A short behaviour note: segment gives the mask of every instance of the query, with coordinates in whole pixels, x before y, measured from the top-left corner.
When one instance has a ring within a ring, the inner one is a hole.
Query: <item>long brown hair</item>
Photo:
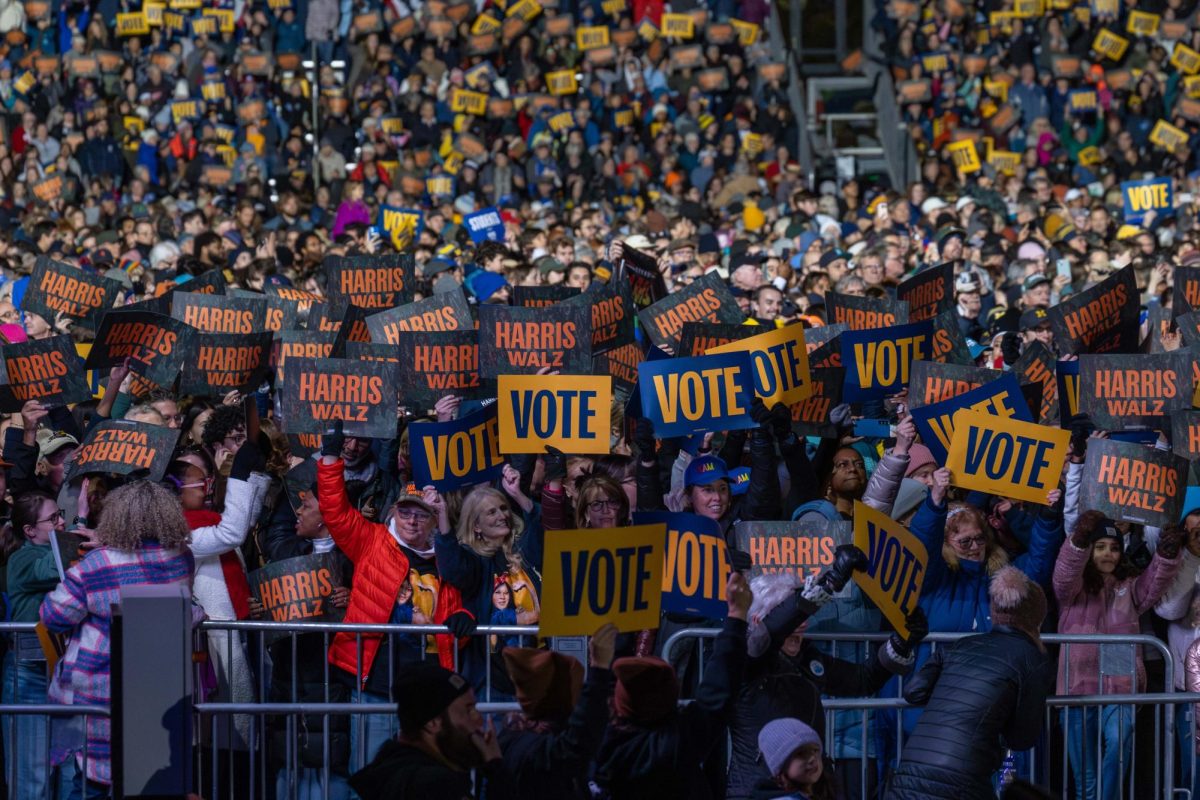
[[[593,502],[599,500],[610,500],[618,503],[618,525],[628,523],[630,512],[628,498],[620,485],[607,475],[592,473],[580,483],[575,506],[575,525],[580,529],[589,527],[587,512],[588,506]]]

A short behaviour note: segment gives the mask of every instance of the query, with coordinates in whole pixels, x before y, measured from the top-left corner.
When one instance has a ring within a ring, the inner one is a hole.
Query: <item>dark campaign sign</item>
[[[689,322],[703,322],[741,324],[745,319],[725,283],[714,273],[708,273],[682,290],[662,299],[650,307],[639,312],[639,321],[653,344],[674,353],[679,346],[683,325]]]
[[[0,387],[0,411],[7,413],[20,411],[26,401],[37,400],[47,407],[63,406],[90,400],[92,395],[81,360],[69,335],[62,335],[45,339],[5,345],[1,350],[4,382]]]
[[[1011,373],[998,373],[998,376],[964,392],[953,394],[944,400],[912,407],[911,413],[922,442],[927,446],[939,464],[945,464],[954,429],[953,422],[954,414],[961,409],[979,410],[999,416],[1030,422],[1034,421],[1016,376]]]
[[[1061,353],[1133,353],[1138,351],[1140,340],[1138,292],[1132,266],[1124,268],[1098,284],[1048,309],[1048,314],[1054,334],[1054,340]]]
[[[1172,301],[1172,316],[1177,317],[1194,312],[1200,311],[1200,267],[1177,266],[1174,270]]]
[[[1064,427],[1068,426],[1072,417],[1079,412],[1079,391],[1080,383],[1078,359],[1058,360],[1055,365],[1056,381],[1056,390],[1059,401],[1059,410],[1060,424]]]
[[[717,324],[688,322],[683,327],[677,355],[684,357],[704,355],[710,350],[763,333],[766,329],[760,326],[737,324]]]
[[[633,392],[637,385],[638,366],[644,359],[644,354],[640,346],[635,342],[630,342],[594,357],[592,370],[593,374],[609,374],[613,379],[613,391],[621,391],[627,395]]]
[[[270,330],[256,333],[240,334],[219,333],[195,335],[190,353],[185,361],[179,392],[183,394],[222,396],[233,390],[245,393],[255,391],[268,373],[272,338]]]
[[[494,479],[501,474],[505,460],[500,450],[497,403],[491,403],[478,411],[449,422],[418,422],[409,426],[409,454],[414,482],[419,486],[432,485],[444,492]]]
[[[125,475],[144,470],[148,471],[147,478],[153,482],[161,481],[169,464],[180,431],[163,426],[123,420],[105,420],[92,428],[72,458],[69,479],[88,474],[109,473]]]
[[[513,306],[528,308],[543,308],[573,298],[581,294],[581,290],[577,287],[573,287],[562,284],[535,286],[519,286],[513,287]]]
[[[341,621],[345,610],[331,607],[332,592],[343,584],[339,561],[334,553],[304,555],[274,562],[249,573],[248,578],[253,595],[264,608],[266,620],[272,622],[306,622]]]
[[[735,524],[734,533],[737,549],[750,555],[753,564],[751,576],[784,572],[793,573],[802,578],[818,575],[834,562],[836,547],[852,543],[853,533],[850,522],[830,522],[822,520],[801,522],[739,522]]]
[[[592,324],[592,355],[597,356],[634,341],[634,318],[636,309],[629,293],[628,284],[618,283],[615,288],[595,281],[587,292],[563,301],[568,305],[582,305],[591,308]]]
[[[931,347],[930,360],[940,363],[965,365],[969,366],[974,364],[965,336],[958,325],[956,312],[952,310],[940,314],[933,318],[933,341]]]
[[[330,333],[322,334],[305,331],[284,331],[275,335],[272,347],[271,365],[276,371],[277,384],[283,381],[283,367],[290,358],[330,358],[336,334]],[[277,390],[276,394],[277,400],[279,395]]]
[[[908,323],[908,305],[889,298],[873,298],[841,294],[831,291],[825,294],[828,321],[834,324],[844,324],[851,330],[870,330]]]
[[[175,291],[172,295],[172,317],[197,329],[201,334],[250,334],[266,328],[266,299],[225,296]]]
[[[387,344],[379,344],[371,342],[347,342],[345,358],[356,360],[391,363],[400,363],[397,347]]]
[[[841,403],[845,369],[840,368],[810,369],[810,382],[813,388],[813,394],[790,407],[792,416],[792,428],[799,435],[828,437],[837,435],[837,426],[830,421],[830,411]]]
[[[400,372],[400,396],[414,408],[431,408],[444,396],[453,395],[466,399],[478,399],[495,396],[495,382],[482,379],[479,374],[480,349],[475,331],[463,331],[405,333],[395,349],[404,368]]]
[[[849,328],[843,324],[836,324],[805,329],[805,342],[809,357],[810,368],[842,368],[840,334]]]
[[[1196,311],[1181,315],[1176,318],[1176,324],[1183,338],[1183,343],[1189,347],[1200,344],[1200,311]]]
[[[389,254],[378,255],[340,256],[327,256],[323,263],[327,279],[327,292],[331,295],[339,295],[345,297],[354,305],[364,308],[380,310],[389,309],[413,301],[415,264],[412,254]]]
[[[41,255],[37,260],[21,305],[21,309],[41,315],[50,325],[54,324],[56,314],[60,313],[89,329],[95,329],[102,314],[113,307],[122,290],[122,284],[117,280],[89,273]]]
[[[368,438],[389,438],[395,435],[397,407],[396,372],[397,365],[377,362],[358,362],[345,359],[288,358],[283,367],[283,384],[279,389],[283,414],[283,429],[290,433],[322,433],[330,428],[333,420],[342,419],[346,435]]]
[[[110,311],[104,315],[97,331],[95,341],[86,361],[87,369],[101,369],[119,365],[129,357],[133,371],[160,386],[170,386],[178,375],[186,354],[191,348],[190,342],[195,329],[179,321],[154,312],[136,311]]]
[[[911,363],[929,358],[934,334],[933,321],[927,321],[875,330],[858,331],[850,330],[840,335],[840,340],[845,379],[844,397],[849,403],[881,398],[898,393],[908,385]]]
[[[493,378],[501,374],[534,374],[545,368],[566,373],[584,374],[591,368],[591,314],[588,308],[576,305],[562,305],[536,309],[484,304],[479,310],[480,370],[482,377]]]
[[[1171,415],[1171,431],[1172,451],[1181,457],[1191,460],[1200,460],[1200,411],[1186,411]]]
[[[227,293],[225,280],[223,275],[219,270],[213,269],[205,272],[179,285],[174,291],[188,293],[196,293],[210,295],[223,295]],[[253,296],[260,296],[256,292]]]
[[[1105,439],[1089,440],[1081,488],[1080,508],[1100,511],[1114,520],[1164,527],[1178,523],[1186,489],[1188,462],[1174,453],[1161,451],[1136,444]]]
[[[954,280],[954,262],[945,262],[927,268],[902,282],[897,289],[897,300],[908,303],[909,309],[909,321],[916,322],[935,317],[944,312],[954,310],[953,284]]]
[[[631,298],[639,311],[646,309],[668,295],[667,290],[655,257],[623,244],[621,257],[616,260],[613,282],[615,286],[625,281],[629,285]]]
[[[1150,355],[1084,355],[1079,358],[1080,370],[1079,408],[1082,413],[1088,414],[1095,425],[1102,430],[1118,430],[1134,426],[1160,426],[1169,415],[1192,406],[1192,354],[1186,349],[1169,353]]]
[[[461,289],[436,295],[393,309],[368,316],[365,321],[372,341],[379,343],[397,344],[405,332],[439,332],[470,329],[474,327],[469,307]]]
[[[1163,337],[1167,335],[1174,329],[1172,309],[1167,308],[1159,304],[1153,304],[1148,309],[1147,316],[1148,336],[1144,345],[1148,343],[1148,353],[1155,354],[1165,352],[1163,341]]]
[[[940,403],[975,389],[1000,377],[1004,372],[987,368],[949,364],[940,364],[929,361],[917,361],[911,365],[911,378],[909,383],[908,406],[913,409],[936,403]]]
[[[1059,418],[1058,385],[1056,377],[1056,361],[1052,353],[1041,342],[1034,342],[1025,346],[1024,351],[1012,369],[1022,384],[1033,383],[1041,384],[1042,389],[1041,404],[1037,418],[1045,424],[1053,424]]]

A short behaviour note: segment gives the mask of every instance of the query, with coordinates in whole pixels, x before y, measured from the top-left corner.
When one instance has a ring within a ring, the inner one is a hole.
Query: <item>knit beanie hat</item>
[[[396,674],[392,689],[392,698],[398,705],[398,714],[401,731],[407,735],[413,735],[425,724],[438,716],[459,697],[471,689],[470,684],[461,676],[430,661],[421,661],[408,664]]]
[[[993,624],[1009,626],[1028,634],[1036,641],[1040,641],[1039,631],[1047,613],[1047,601],[1043,590],[1016,567],[1006,566],[992,576],[989,588],[989,597]]]
[[[555,652],[537,649],[507,647],[502,652],[507,671],[514,685],[516,697],[526,717],[532,720],[544,720],[557,721],[567,718],[573,709],[581,692],[584,676],[583,666],[578,660]]]
[[[801,720],[793,718],[780,718],[767,723],[761,730],[758,736],[758,746],[763,758],[765,765],[772,776],[780,775],[793,754],[802,747],[815,744],[820,747],[822,743],[816,731]]]
[[[909,453],[910,460],[905,473],[905,477],[910,477],[919,469],[928,464],[936,464],[936,460],[927,446],[915,443],[910,446]]]
[[[628,657],[615,660],[613,669],[617,682],[614,694],[614,705],[618,716],[636,723],[652,724],[667,718],[675,712],[679,691],[674,670],[665,660],[649,657]]]

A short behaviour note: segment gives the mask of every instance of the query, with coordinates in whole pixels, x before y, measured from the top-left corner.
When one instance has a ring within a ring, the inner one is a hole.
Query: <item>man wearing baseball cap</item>
[[[386,742],[369,765],[351,777],[351,786],[363,800],[389,800],[396,798],[474,798],[471,769],[478,769],[487,785],[487,798],[506,798],[515,796],[511,776],[504,764],[495,731],[483,719],[476,706],[476,697],[468,681],[461,676],[432,662],[416,662],[397,672],[391,699],[398,704],[400,737]]]
[[[983,336],[984,332],[979,320],[982,308],[982,283],[978,275],[973,271],[968,270],[958,275],[955,281],[956,314],[959,327],[965,337],[977,340]]]
[[[1034,341],[1040,342],[1048,348],[1053,349],[1053,334],[1047,310],[1042,307],[1034,307],[1023,312],[1020,318],[1019,326],[1023,345],[1027,346]]]

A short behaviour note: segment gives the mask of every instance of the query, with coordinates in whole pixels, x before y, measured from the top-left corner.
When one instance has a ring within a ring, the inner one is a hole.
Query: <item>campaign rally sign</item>
[[[731,570],[727,543],[716,521],[692,512],[635,512],[632,519],[635,525],[666,525],[666,533],[662,587],[662,608],[664,612],[722,620],[727,614],[726,584]]]
[[[274,335],[271,357],[271,365],[276,371],[276,385],[282,385],[283,377],[283,369],[289,359],[296,358],[330,358],[336,333],[318,333],[306,331],[283,331]],[[278,401],[278,391],[275,397]]]
[[[497,408],[492,402],[478,411],[448,422],[417,422],[409,426],[409,453],[414,482],[419,486],[433,485],[442,492],[489,481],[500,476],[505,460],[500,449]]]
[[[806,329],[805,334],[805,342],[809,357],[810,369],[819,369],[838,368],[842,367],[840,343],[840,334],[849,328],[843,324],[835,324]]]
[[[644,360],[644,354],[640,345],[635,342],[630,342],[609,350],[593,358],[592,372],[596,374],[607,374],[613,379],[614,389],[627,396],[633,393],[637,386],[638,365]]]
[[[323,262],[328,295],[345,297],[350,303],[362,308],[384,310],[412,302],[415,284],[415,261],[410,253],[388,253],[379,255],[327,256]]]
[[[185,360],[179,390],[181,394],[205,396],[223,396],[234,389],[245,394],[256,390],[268,373],[272,338],[271,331],[261,331],[256,333],[230,333],[198,334],[194,336],[191,351]]]
[[[266,297],[253,298],[175,291],[171,293],[172,307],[172,317],[206,334],[250,334],[266,329]]]
[[[475,329],[469,306],[461,289],[452,292],[442,293],[396,308],[372,314],[366,318],[365,323],[373,342],[395,344],[401,340],[403,334],[411,332],[439,332]]]
[[[1175,328],[1172,309],[1165,307],[1155,302],[1147,308],[1147,318],[1146,322],[1148,330],[1147,340],[1149,345],[1148,353],[1155,354],[1166,352],[1163,342],[1163,338],[1172,332]]]
[[[825,298],[828,319],[834,324],[844,324],[851,330],[868,330],[895,326],[908,322],[908,305],[890,298],[875,298],[841,294],[831,291],[826,293]]]
[[[1157,211],[1160,217],[1166,212],[1172,212],[1174,208],[1173,183],[1171,177],[1149,179],[1138,181],[1125,181],[1121,183],[1121,192],[1123,203],[1123,219],[1127,224],[1140,225],[1149,210]]]
[[[917,607],[927,569],[928,557],[926,549],[919,539],[897,522],[860,501],[856,501],[854,512],[854,543],[867,557],[867,568],[854,574],[855,582],[883,613],[893,628],[903,636],[908,636],[906,617]]]
[[[1189,460],[1200,460],[1200,411],[1189,410],[1171,415],[1171,433],[1172,451],[1178,455]]]
[[[612,281],[613,285],[628,284],[631,298],[639,311],[646,309],[669,295],[656,258],[652,255],[644,253],[626,244],[622,244],[620,257],[616,259]]]
[[[607,454],[610,450],[612,395],[612,378],[604,375],[558,375],[550,376],[500,375],[497,381],[497,401],[501,452],[505,454],[528,453],[545,454],[548,446],[569,454]]]
[[[1061,302],[1047,310],[1054,335],[1054,341],[1062,354],[1139,352],[1140,339],[1138,291],[1132,265],[1120,270],[1094,286]]]
[[[842,402],[842,395],[845,377],[845,370],[840,368],[811,369],[810,380],[813,390],[810,396],[790,407],[792,419],[792,428],[795,433],[802,436],[832,437],[837,435],[837,427],[830,419],[830,411]]]
[[[266,621],[305,623],[342,621],[345,609],[332,607],[333,591],[343,585],[343,577],[339,557],[333,553],[314,553],[273,562],[249,573],[247,577],[253,595],[263,607]],[[283,638],[288,633],[280,631],[273,638]]]
[[[465,216],[463,222],[473,243],[477,245],[486,241],[505,242],[505,227],[498,210],[494,207],[489,207]]]
[[[331,427],[334,420],[342,420],[346,435],[367,438],[392,438],[396,431],[397,397],[396,364],[375,362],[363,362],[332,358],[289,358],[284,365],[281,403],[283,431],[291,433],[323,433]]]
[[[703,355],[723,346],[750,338],[762,332],[762,326],[737,324],[687,323],[683,327],[677,356],[687,357]]]
[[[639,313],[638,317],[643,330],[649,337],[653,344],[670,352],[675,352],[679,346],[683,325],[689,322],[703,322],[740,324],[746,320],[725,283],[714,273],[708,273],[682,290],[665,297]]]
[[[122,284],[114,279],[88,273],[76,267],[56,261],[46,256],[40,256],[36,262],[20,306],[23,311],[39,314],[52,327],[59,312],[83,327],[94,330],[104,312],[114,306],[122,290]]]
[[[573,287],[562,284],[535,286],[519,286],[513,287],[513,306],[525,308],[544,308],[580,295],[582,291],[577,287]]]
[[[960,409],[967,409],[1032,423],[1033,419],[1016,377],[1011,373],[1005,373],[1000,377],[971,390],[939,402],[912,408],[911,414],[922,442],[927,446],[939,464],[945,464],[954,432],[953,418]]]
[[[474,330],[455,330],[443,332],[416,332],[403,334],[397,347],[391,348],[404,368],[399,370],[400,396],[411,406],[424,409],[431,408],[444,396],[451,395],[474,400],[494,396],[494,382],[482,379],[479,373],[479,351],[478,338]]]
[[[845,372],[844,399],[850,403],[882,398],[899,393],[908,385],[911,364],[917,360],[929,360],[934,330],[932,321],[927,321],[894,326],[884,329],[859,331],[849,330],[840,335],[842,362]]]
[[[959,395],[969,392],[995,380],[1005,373],[1001,371],[988,368],[937,363],[929,361],[916,361],[911,366],[911,376],[909,384],[908,405],[911,410],[927,405],[943,402]]]
[[[251,297],[262,298],[260,293],[235,289],[227,292],[227,286],[224,276],[220,270],[211,269],[178,285],[174,292],[193,293],[212,295],[224,295],[228,293],[232,296]]]
[[[660,439],[713,431],[725,431],[758,427],[748,414],[754,398],[754,382],[750,355],[746,351],[688,358],[674,358],[643,362],[639,367],[639,387],[643,417],[651,420],[656,434]]]
[[[372,361],[390,363],[400,363],[398,348],[391,345],[368,342],[347,342],[345,357],[352,360]],[[400,384],[403,386],[403,379]]]
[[[1195,311],[1200,310],[1200,267],[1186,266],[1175,266],[1172,283],[1172,317],[1176,318]]]
[[[1186,491],[1189,464],[1187,460],[1172,452],[1158,450],[1138,444],[1107,439],[1089,440],[1080,496],[1080,508],[1100,511],[1112,519],[1159,527],[1176,524],[1179,520]]]
[[[48,408],[86,402],[92,398],[92,392],[87,382],[85,371],[71,336],[65,334],[44,339],[4,345],[0,350],[3,383],[0,387],[0,411],[7,413],[18,412],[27,401],[36,400]]]
[[[975,362],[970,353],[966,338],[958,324],[956,312],[951,310],[939,314],[932,318],[933,336],[929,359],[937,363],[973,366]]]
[[[897,300],[908,304],[908,321],[917,322],[933,318],[942,313],[954,309],[953,285],[954,281],[954,262],[945,262],[924,269],[901,283],[897,289]]]
[[[748,352],[752,360],[755,392],[769,409],[778,403],[792,405],[811,395],[812,389],[807,351],[804,341],[804,328],[799,325],[792,325],[782,328],[775,328],[753,337],[708,350],[708,354]]]
[[[1049,424],[1059,416],[1058,385],[1056,378],[1056,359],[1047,347],[1040,342],[1032,342],[1026,345],[1019,359],[1012,367],[1012,372],[1016,373],[1023,386],[1030,384],[1038,384],[1041,388],[1040,409],[1031,406],[1031,410],[1038,411],[1038,419]]]
[[[853,533],[850,522],[820,520],[799,522],[769,521],[743,521],[735,523],[734,532],[737,549],[750,555],[753,565],[750,577],[789,571],[801,578],[816,576],[834,563],[836,547],[852,543]]]
[[[190,342],[195,329],[179,321],[160,314],[144,311],[109,311],[101,320],[94,343],[85,363],[87,369],[103,369],[123,364],[126,358],[130,359],[133,372],[160,386],[170,386],[178,375],[186,353],[190,351]]]
[[[161,481],[170,462],[180,431],[163,426],[123,420],[103,420],[92,428],[72,457],[68,481],[86,474],[107,473],[126,475],[143,470],[147,471],[147,479],[156,483]]]
[[[567,305],[579,304],[590,308],[592,320],[592,353],[594,357],[635,341],[634,315],[636,309],[630,296],[627,284],[617,284],[616,288],[599,282],[593,282],[586,293],[576,295],[563,301]]]
[[[1084,355],[1079,358],[1079,408],[1081,413],[1087,414],[1098,428],[1109,431],[1144,426],[1161,427],[1167,417],[1177,411],[1190,408],[1192,403],[1192,354],[1184,349],[1168,353],[1125,355]]]
[[[379,211],[377,219],[376,228],[380,235],[392,243],[393,247],[398,251],[407,250],[418,239],[424,228],[424,212],[418,209],[409,209],[385,205],[381,205]]]
[[[589,372],[591,364],[591,312],[586,306],[560,305],[544,308],[520,308],[498,305],[483,305],[479,310],[480,371],[483,377],[494,378],[502,374],[534,374],[543,369],[579,374]]]
[[[1046,505],[1048,493],[1057,487],[1070,440],[1070,431],[999,416],[983,411],[965,409],[957,412],[953,421],[953,433],[946,463],[953,485],[966,489],[985,492],[1003,497]]]
[[[1194,311],[1181,315],[1176,318],[1176,324],[1183,338],[1183,342],[1186,346],[1193,347],[1200,343],[1200,311]]]
[[[1064,427],[1068,426],[1072,417],[1079,413],[1080,371],[1078,359],[1058,360],[1055,367],[1057,395],[1059,399],[1060,417],[1060,424]]]
[[[658,524],[595,530],[549,531],[545,533],[539,634],[543,636],[570,636],[589,635],[610,621],[623,633],[658,627],[662,596],[665,526]]]

